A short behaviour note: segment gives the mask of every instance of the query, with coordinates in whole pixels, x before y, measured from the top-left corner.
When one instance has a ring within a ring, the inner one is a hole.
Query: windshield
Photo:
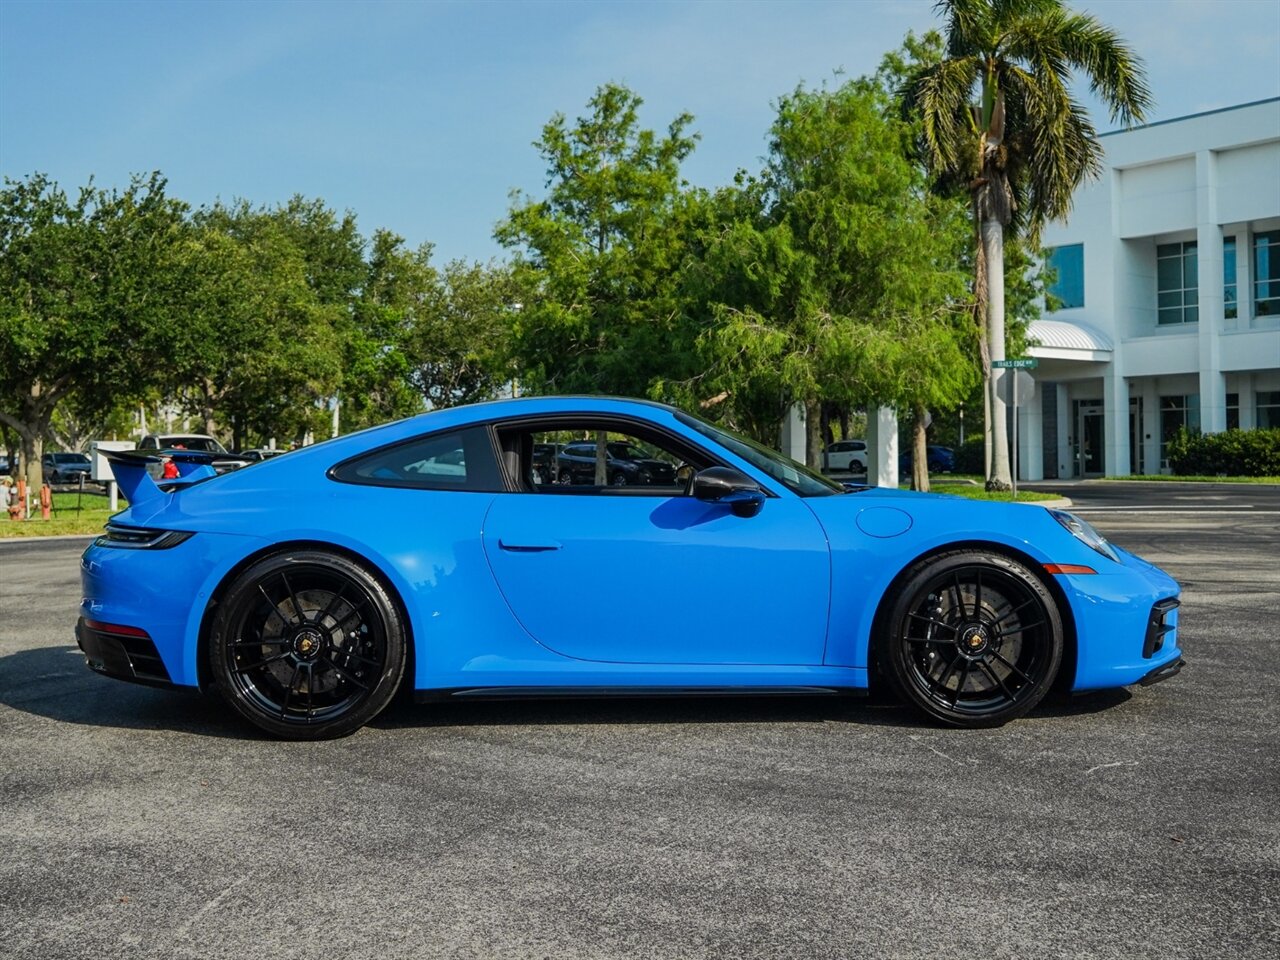
[[[699,418],[683,412],[677,412],[676,416],[681,422],[714,441],[803,497],[832,495],[844,493],[845,487],[813,471],[807,467],[751,439],[726,430]]]
[[[89,460],[87,456],[83,454],[74,453],[60,454],[54,454],[54,461],[58,463],[73,464],[73,463],[88,464]]]

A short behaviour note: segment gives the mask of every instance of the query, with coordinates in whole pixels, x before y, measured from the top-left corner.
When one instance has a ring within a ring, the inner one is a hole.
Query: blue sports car
[[[112,453],[114,471],[130,505],[84,553],[78,641],[92,670],[141,683],[215,690],[243,717],[277,737],[315,739],[347,735],[376,716],[405,684],[421,699],[713,692],[858,693],[881,681],[936,721],[957,726],[994,726],[1026,713],[1053,688],[1078,691],[1162,680],[1183,666],[1176,631],[1179,586],[1160,570],[1110,543],[1069,512],[837,484],[765,447],[671,407],[623,398],[521,398],[439,411],[318,444],[240,471],[218,475],[207,452],[168,450],[181,476],[157,482],[146,470],[156,451]],[[602,462],[594,483],[548,484],[534,462],[535,448],[584,442],[604,451],[617,442],[670,467],[668,484],[613,485]]]

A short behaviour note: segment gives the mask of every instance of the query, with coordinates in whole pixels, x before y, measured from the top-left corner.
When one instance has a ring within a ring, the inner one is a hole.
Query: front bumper
[[[1186,664],[1185,660],[1179,658],[1154,669],[1138,681],[1141,686],[1149,686],[1174,676],[1179,673]]]
[[[1097,575],[1060,575],[1057,581],[1069,594],[1077,635],[1077,664],[1072,690],[1076,692],[1158,682],[1177,673],[1183,655],[1179,643],[1179,585],[1159,568],[1117,547],[1120,563],[1101,566]]]

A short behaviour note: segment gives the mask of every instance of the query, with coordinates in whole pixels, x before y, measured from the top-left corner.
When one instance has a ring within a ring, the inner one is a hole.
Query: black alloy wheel
[[[615,471],[610,478],[610,485],[615,486],[624,486],[628,484],[629,480],[625,472],[621,471]]]
[[[277,554],[257,562],[237,578],[216,610],[209,647],[213,677],[222,695],[239,714],[263,730],[284,739],[315,740],[346,736],[376,716],[392,699],[404,675],[406,659],[405,629],[397,609],[382,583],[366,569],[339,555],[316,551]]]
[[[1044,583],[1022,564],[1006,556],[965,551],[933,557],[910,572],[895,599],[880,650],[882,664],[892,684],[904,699],[931,717],[949,725],[965,727],[995,727],[1027,713],[1045,696],[1054,680],[1062,658],[1063,628],[1057,605]]]

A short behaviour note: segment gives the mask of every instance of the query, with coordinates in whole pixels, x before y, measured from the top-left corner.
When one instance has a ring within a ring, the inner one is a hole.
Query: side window
[[[484,428],[473,428],[432,435],[381,449],[338,465],[332,472],[334,479],[350,483],[444,490],[497,491],[505,489],[487,432]]]
[[[691,474],[709,465],[704,454],[661,435],[600,428],[591,422],[578,425],[561,421],[554,429],[533,427],[503,433],[500,438],[504,453],[525,490],[542,493],[671,496],[682,495]]]

